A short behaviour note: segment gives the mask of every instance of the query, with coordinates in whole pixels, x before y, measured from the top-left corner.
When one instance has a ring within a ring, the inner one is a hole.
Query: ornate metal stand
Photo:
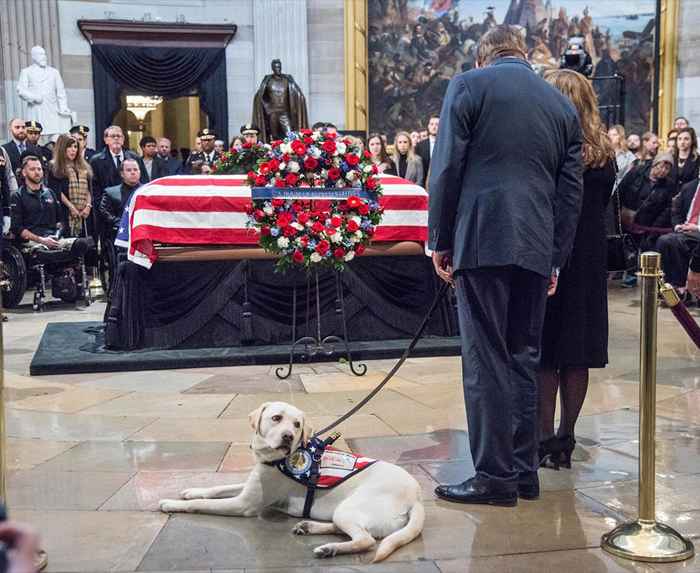
[[[311,309],[310,299],[311,293],[311,277],[307,276],[307,284],[305,336],[296,339],[297,301],[297,284],[294,285],[293,292],[292,337],[293,342],[290,352],[288,365],[284,367],[278,367],[274,372],[279,379],[287,379],[292,373],[295,356],[295,351],[299,346],[303,346],[302,360],[307,362],[320,353],[330,356],[334,353],[337,344],[342,344],[351,372],[357,376],[363,376],[367,371],[367,367],[364,363],[356,367],[353,362],[348,341],[347,325],[345,315],[343,290],[339,272],[335,271],[335,284],[336,288],[335,313],[341,322],[343,337],[332,335],[321,338],[321,312],[318,270],[314,270],[313,275],[315,295],[315,305],[316,315],[315,336],[309,336],[309,328]]]

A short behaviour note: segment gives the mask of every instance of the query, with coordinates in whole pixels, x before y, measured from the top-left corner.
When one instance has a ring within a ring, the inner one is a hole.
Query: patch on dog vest
[[[315,487],[319,489],[330,489],[349,479],[373,464],[376,460],[326,446],[318,463],[318,475]],[[307,486],[311,485],[310,477],[314,454],[317,452],[312,445],[310,448],[297,450],[288,456],[282,464],[277,465],[278,469],[287,476]]]

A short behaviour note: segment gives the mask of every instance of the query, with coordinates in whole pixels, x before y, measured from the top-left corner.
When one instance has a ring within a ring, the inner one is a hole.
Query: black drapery
[[[111,122],[121,106],[120,96],[123,89],[145,95],[158,95],[168,99],[197,94],[200,96],[200,105],[209,117],[209,127],[215,130],[219,139],[228,141],[228,115],[225,48],[205,48],[135,47],[116,45],[92,45],[92,60],[95,103],[95,125],[98,144],[101,139],[100,135]]]

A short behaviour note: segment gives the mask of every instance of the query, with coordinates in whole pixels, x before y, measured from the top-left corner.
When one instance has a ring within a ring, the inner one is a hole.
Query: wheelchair
[[[49,286],[53,297],[68,302],[77,302],[81,299],[87,307],[94,301],[88,283],[88,274],[86,268],[86,258],[91,255],[89,245],[87,253],[79,254],[64,250],[53,250],[31,249],[19,242],[3,239],[2,250],[2,263],[0,267],[0,291],[4,308],[10,309],[19,305],[29,287],[35,287],[32,306],[34,311],[43,311]]]

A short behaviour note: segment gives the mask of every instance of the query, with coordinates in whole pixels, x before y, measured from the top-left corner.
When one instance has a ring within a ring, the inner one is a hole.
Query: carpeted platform
[[[105,350],[103,322],[75,322],[71,323],[48,323],[30,366],[30,375],[40,375],[149,370],[225,366],[272,364],[283,364],[288,362],[291,345],[257,346],[189,349],[121,351]],[[384,340],[376,341],[350,342],[353,361],[375,359],[399,358],[410,340]],[[459,337],[427,337],[419,342],[411,356],[418,357],[459,355]],[[330,356],[319,354],[314,357],[314,362],[337,361],[344,356],[340,353]],[[299,348],[299,360],[303,352]]]

